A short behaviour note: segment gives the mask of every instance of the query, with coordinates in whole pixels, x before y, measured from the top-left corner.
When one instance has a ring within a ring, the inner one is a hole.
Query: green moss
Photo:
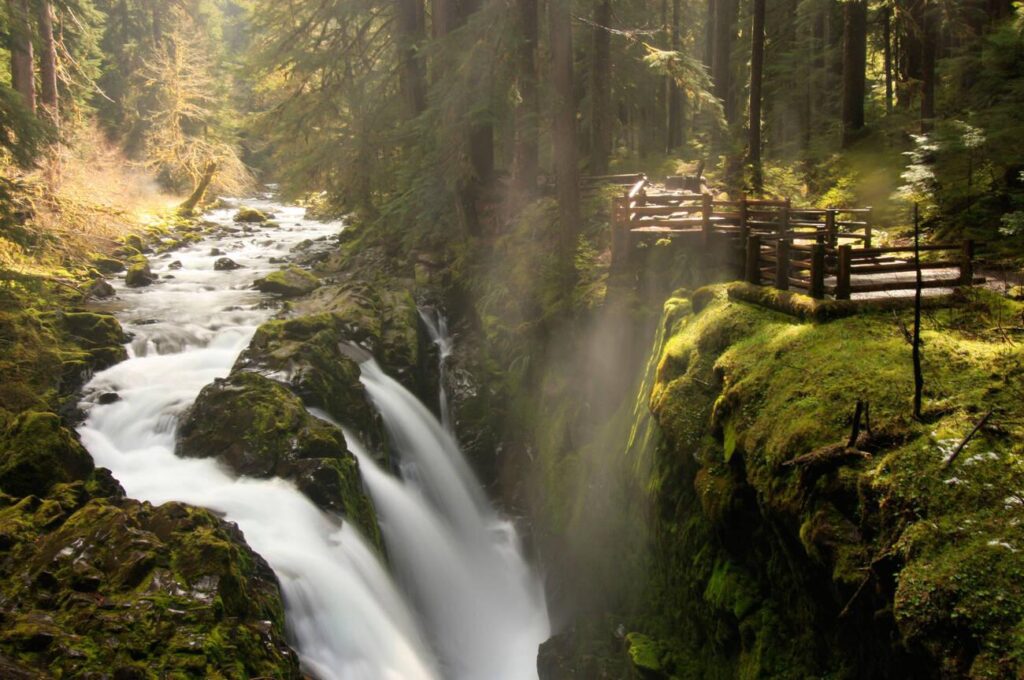
[[[92,459],[69,431],[63,428],[58,417],[51,413],[26,412],[21,414],[0,438],[0,488],[15,496],[44,495],[53,484],[83,479],[93,470]]]
[[[1024,373],[1024,351],[999,329],[1022,311],[1018,304],[983,293],[964,296],[928,312],[924,329],[925,425],[910,417],[913,386],[909,347],[901,329],[909,312],[869,310],[823,323],[811,323],[737,300],[730,290],[717,286],[690,310],[675,301],[666,306],[665,333],[650,404],[667,438],[649,487],[659,507],[654,588],[648,625],[705,669],[723,668],[736,645],[739,677],[850,676],[870,667],[883,674],[916,666],[959,677],[1009,677],[1024,669],[1020,583],[1024,537],[1017,518],[1024,473],[1019,463],[1024,437],[1024,402],[1016,385]],[[859,442],[873,455],[828,458],[846,444],[857,399],[870,404],[871,434]],[[948,472],[941,469],[943,459],[989,408],[1000,424],[981,433]],[[872,622],[854,645],[836,621],[841,610],[851,623],[862,615]],[[674,617],[662,609],[668,601],[688,613]],[[891,646],[889,635],[903,636],[900,647]],[[694,605],[697,591],[710,613]]]
[[[652,672],[659,673],[663,670],[661,658],[663,652],[657,642],[646,636],[639,633],[629,633],[626,637],[628,645],[628,653],[631,661],[636,668],[643,672]]]
[[[291,266],[287,269],[271,273],[254,283],[254,287],[262,292],[287,297],[296,297],[305,295],[316,289],[319,284],[319,279],[312,274],[295,266]]]

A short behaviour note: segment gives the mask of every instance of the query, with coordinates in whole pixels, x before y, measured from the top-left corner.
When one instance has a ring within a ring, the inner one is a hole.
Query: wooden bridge
[[[974,276],[974,242],[920,245],[921,258],[919,264],[912,245],[879,247],[874,245],[871,208],[809,208],[793,206],[790,200],[717,200],[709,191],[675,190],[654,190],[646,178],[640,175],[612,205],[612,267],[621,270],[635,265],[639,243],[687,237],[709,250],[713,241],[724,243],[740,277],[752,284],[773,286],[781,291],[794,289],[819,300],[828,297],[842,300],[895,291],[915,291],[918,266],[922,271],[923,289],[952,288],[984,282]]]

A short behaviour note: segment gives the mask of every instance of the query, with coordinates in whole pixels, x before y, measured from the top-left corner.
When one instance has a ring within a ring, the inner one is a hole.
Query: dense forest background
[[[11,64],[0,78],[0,137],[6,186],[28,168],[46,168],[47,182],[58,184],[73,149],[109,143],[168,192],[187,196],[215,166],[214,193],[240,192],[257,177],[294,196],[319,192],[335,211],[357,211],[406,245],[458,242],[497,231],[502,219],[543,193],[558,196],[558,219],[551,226],[563,253],[573,250],[580,232],[579,176],[631,171],[670,175],[703,160],[716,190],[778,195],[816,204],[874,204],[891,223],[905,222],[906,210],[884,211],[903,198],[923,203],[929,229],[946,237],[963,232],[998,245],[992,255],[1013,254],[1024,230],[1024,106],[1024,13],[1008,0],[749,0],[489,0],[324,0],[306,1],[220,0],[7,0],[0,10],[3,58]]]
[[[1020,237],[1024,199],[1020,103],[1024,90],[1024,23],[1010,0],[781,0],[603,0],[596,2],[520,0],[321,0],[310,2],[191,0],[6,0],[0,18],[7,71],[0,79],[0,136],[5,166],[31,167],[59,157],[61,146],[96,142],[87,132],[94,127],[170,191],[186,195],[216,163],[215,192],[240,192],[254,176],[278,182],[292,196],[321,192],[337,210],[360,210],[410,238],[478,236],[488,225],[487,206],[514,196],[527,199],[557,185],[566,248],[579,228],[578,175],[641,170],[656,174],[676,173],[683,162],[706,161],[715,186],[730,192],[766,193],[833,205],[854,202],[886,205],[896,190],[925,204],[930,227],[945,234],[966,230],[991,241]]]

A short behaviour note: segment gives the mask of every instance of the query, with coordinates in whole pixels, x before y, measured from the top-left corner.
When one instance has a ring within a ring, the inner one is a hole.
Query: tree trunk
[[[931,130],[935,116],[935,98],[936,56],[938,36],[937,23],[938,23],[937,8],[929,2],[922,10],[921,62],[921,132],[927,132]]]
[[[892,8],[887,6],[882,9],[883,15],[883,38],[885,90],[885,96],[886,110],[887,114],[893,113],[893,61],[892,38]]]
[[[592,126],[590,168],[591,174],[602,175],[607,173],[609,159],[612,149],[611,92],[611,35],[609,30],[612,20],[611,0],[598,0],[594,10],[594,26],[593,31],[594,47],[592,70],[591,96],[592,112],[591,116]]]
[[[848,146],[864,126],[865,78],[867,47],[867,0],[853,0],[844,4],[843,71],[842,104],[843,146]]]
[[[573,275],[573,259],[580,220],[580,206],[578,168],[576,144],[576,112],[573,97],[573,55],[569,0],[549,0],[548,5],[553,96],[553,142],[560,225],[559,237],[560,263],[566,273],[566,284],[571,286]]]
[[[217,163],[211,162],[207,166],[194,191],[188,199],[179,206],[178,213],[183,216],[188,217],[192,216],[196,207],[201,203],[212,181],[217,169]]]
[[[670,78],[668,90],[667,144],[667,152],[671,153],[683,143],[683,125],[682,121],[683,111],[683,92],[674,79]],[[681,12],[681,0],[673,0],[672,9],[670,49],[678,52],[681,48],[680,30]]]
[[[922,34],[924,22],[924,0],[908,0],[909,6],[903,15],[902,26],[899,35],[902,66],[902,76],[903,86],[897,91],[897,102],[901,109],[909,110],[922,77],[922,63],[923,47]]]
[[[423,0],[395,0],[396,22],[395,38],[398,50],[400,89],[407,119],[415,118],[426,109],[425,77],[421,60],[418,54],[418,47],[424,36],[424,7]]]
[[[731,126],[736,120],[736,101],[733,95],[732,74],[732,52],[735,38],[738,9],[738,0],[717,0],[715,4],[714,41],[712,72],[714,84],[714,94],[722,103],[726,121]]]
[[[517,0],[520,36],[516,54],[520,100],[515,109],[515,145],[513,167],[515,186],[532,194],[536,190],[539,159],[539,143],[538,120],[539,110],[537,59],[537,51],[539,31],[538,0]]]
[[[59,125],[59,112],[57,70],[57,59],[53,28],[53,9],[49,0],[39,0],[38,9],[38,18],[41,50],[40,57],[40,79],[41,83],[40,102],[46,110],[46,113],[55,127]]]
[[[766,0],[753,0],[753,19],[750,86],[749,121],[749,140],[748,159],[752,173],[752,185],[755,192],[760,194],[763,188],[763,180],[761,156],[762,93],[765,39]]]
[[[35,112],[36,96],[35,83],[33,62],[34,62],[31,25],[29,18],[28,0],[8,0],[10,20],[11,86],[20,94],[26,107],[31,111]]]
[[[710,74],[714,62],[715,44],[715,30],[716,0],[707,0],[707,4],[706,17],[704,29],[704,40],[703,63]]]

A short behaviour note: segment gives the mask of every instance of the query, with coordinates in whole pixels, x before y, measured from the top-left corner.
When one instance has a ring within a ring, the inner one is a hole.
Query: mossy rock
[[[292,266],[287,269],[271,273],[265,277],[254,282],[253,286],[262,292],[287,297],[298,297],[310,293],[320,285],[319,279],[312,274],[297,267]]]
[[[313,316],[267,322],[258,329],[250,345],[240,357],[235,370],[254,370],[287,380],[291,388],[306,404],[323,409],[370,445],[377,445],[383,442],[383,433],[376,411],[371,407],[364,388],[360,381],[360,367],[354,360],[340,351],[339,344],[352,342],[336,318],[328,313]]]
[[[106,257],[97,257],[92,260],[92,263],[95,268],[104,274],[111,275],[125,271],[126,268],[124,263],[120,260]]]
[[[15,497],[34,495],[43,496],[54,484],[85,479],[93,470],[93,460],[70,431],[63,427],[58,416],[53,413],[26,412],[19,415],[11,426],[4,432],[0,441],[0,489]]]
[[[121,239],[122,243],[125,247],[131,248],[141,253],[145,253],[148,249],[146,244],[142,237],[136,234],[129,234]]]
[[[130,287],[144,287],[152,284],[156,279],[155,275],[152,273],[148,259],[141,255],[137,255],[130,258],[126,276],[126,285]]]
[[[371,503],[363,491],[357,461],[348,450],[343,434],[336,428],[310,415],[301,400],[284,386],[257,373],[241,371],[205,387],[182,421],[177,446],[178,454],[187,457],[216,458],[239,475],[261,478],[279,477],[294,480],[299,488],[323,509],[345,515],[372,539],[380,540]]]
[[[116,318],[111,315],[86,312],[68,312],[61,316],[62,323],[67,331],[78,344],[86,349],[121,345],[127,340],[120,324]]]
[[[0,637],[0,657],[12,660],[19,668],[36,670],[47,677],[300,677],[296,656],[285,641],[283,605],[276,578],[266,563],[246,546],[239,530],[206,511],[171,502],[157,508],[130,499],[93,497],[81,482],[56,488],[50,498],[31,497],[0,510],[0,532],[8,558],[0,560],[0,591],[2,595],[4,625]]]
[[[253,224],[266,222],[271,219],[272,215],[263,211],[253,208],[247,207],[243,207],[234,215],[233,220],[238,223],[249,223]]]

